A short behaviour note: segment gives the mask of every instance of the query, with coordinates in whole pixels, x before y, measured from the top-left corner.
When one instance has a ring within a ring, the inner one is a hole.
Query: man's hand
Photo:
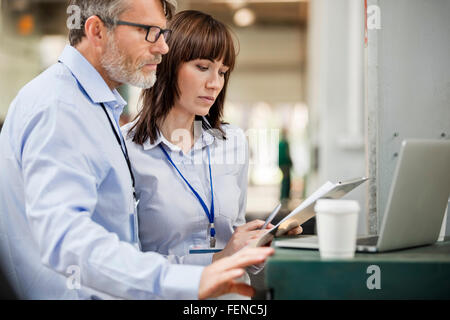
[[[249,284],[237,282],[236,279],[240,278],[245,272],[243,268],[251,265],[263,263],[268,257],[274,253],[274,249],[270,247],[262,247],[260,248],[245,248],[231,256],[219,260],[204,268],[201,276],[198,295],[199,299],[204,299],[211,298],[230,293],[235,293],[250,297],[254,295],[254,290]]]
[[[258,238],[264,234],[267,230],[275,227],[270,223],[265,230],[259,230],[264,225],[264,221],[257,219],[240,226],[236,228],[232,236],[223,250],[213,255],[212,262],[214,262],[222,258],[233,255],[235,253],[246,246],[252,241]]]

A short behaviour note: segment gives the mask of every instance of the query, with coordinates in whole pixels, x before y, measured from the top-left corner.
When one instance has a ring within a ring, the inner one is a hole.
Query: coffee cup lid
[[[317,212],[323,212],[344,213],[355,212],[361,210],[358,202],[354,200],[329,199],[320,199],[316,201],[314,209]]]

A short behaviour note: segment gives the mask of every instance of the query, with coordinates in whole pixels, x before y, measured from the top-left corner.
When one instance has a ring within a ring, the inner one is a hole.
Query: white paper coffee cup
[[[356,242],[358,215],[360,207],[357,201],[349,200],[319,199],[316,203],[315,207],[319,245],[320,256],[323,258],[338,259],[344,259],[354,257],[356,246]]]

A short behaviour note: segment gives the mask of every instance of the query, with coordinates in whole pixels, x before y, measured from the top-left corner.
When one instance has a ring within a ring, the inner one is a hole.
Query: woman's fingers
[[[297,227],[292,229],[287,232],[287,235],[297,235],[302,233],[303,231],[302,227],[301,226],[297,226]]]
[[[259,229],[264,225],[264,221],[259,219],[256,219],[241,226],[237,228],[237,230],[242,231],[250,231],[254,230]]]
[[[256,239],[257,239],[264,235],[268,231],[262,230],[255,230],[253,231],[242,232],[240,233],[235,235],[233,244],[235,249],[240,249],[250,241]]]

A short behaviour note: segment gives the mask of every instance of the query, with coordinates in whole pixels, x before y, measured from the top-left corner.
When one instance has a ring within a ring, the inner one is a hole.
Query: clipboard
[[[303,224],[311,218],[315,216],[314,207],[315,203],[318,199],[322,199],[326,198],[331,199],[339,199],[369,179],[367,176],[346,181],[334,183],[328,181],[324,184],[292,211],[273,228],[269,230],[251,245],[255,247],[263,246],[270,241],[276,236],[280,236],[292,229]]]

